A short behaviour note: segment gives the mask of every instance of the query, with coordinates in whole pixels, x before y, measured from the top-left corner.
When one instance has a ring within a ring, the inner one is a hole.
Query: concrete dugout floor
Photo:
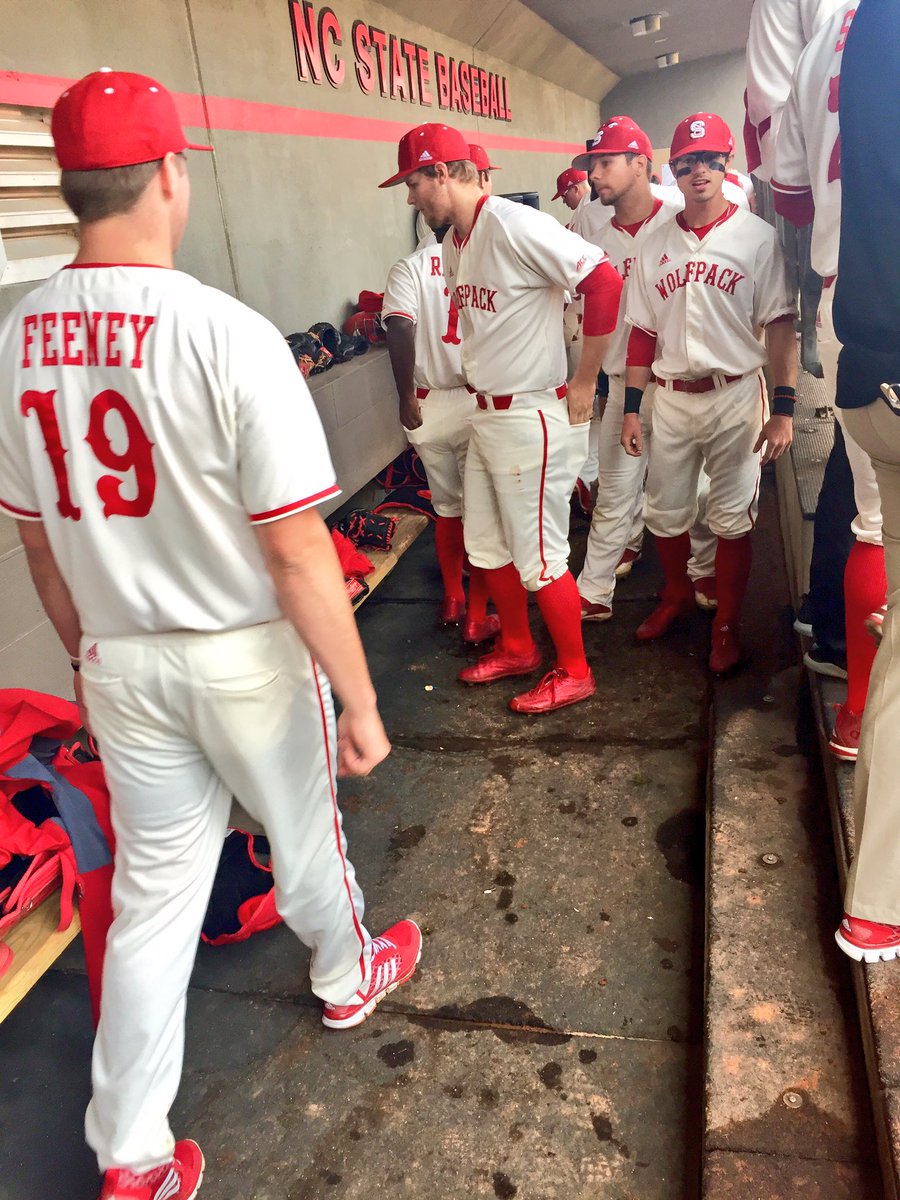
[[[523,1200],[667,1200],[698,1195],[702,1091],[703,861],[708,680],[705,668],[707,619],[698,614],[680,634],[648,648],[635,645],[632,631],[651,609],[660,575],[646,560],[618,588],[614,621],[585,629],[599,690],[591,702],[542,718],[516,717],[504,707],[522,681],[464,690],[454,676],[476,653],[435,625],[439,587],[430,532],[425,533],[358,615],[395,752],[370,780],[343,782],[341,796],[351,853],[367,897],[367,923],[375,933],[406,913],[420,921],[427,937],[420,972],[355,1032],[325,1032],[306,982],[305,953],[283,927],[236,947],[200,950],[190,998],[185,1075],[172,1119],[177,1135],[198,1138],[208,1159],[204,1200],[358,1200],[363,1197],[518,1197]],[[98,1179],[80,1133],[89,1084],[90,1020],[77,949],[62,959],[0,1029],[1,1200],[94,1200]],[[573,562],[581,557],[586,524],[575,521]]]

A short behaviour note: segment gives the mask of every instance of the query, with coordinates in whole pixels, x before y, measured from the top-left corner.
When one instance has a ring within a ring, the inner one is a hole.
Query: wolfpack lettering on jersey
[[[565,293],[574,294],[578,285],[606,258],[604,253],[562,226],[554,217],[493,195],[480,200],[471,230],[461,243],[453,232],[442,243],[444,273],[458,308],[463,341],[462,360],[466,381],[479,392],[495,395],[553,389],[565,380],[567,372],[562,316]]]
[[[741,376],[764,365],[767,351],[755,332],[776,318],[796,311],[788,289],[784,263],[771,226],[746,210],[730,207],[701,240],[686,225],[682,214],[653,231],[643,243],[630,279],[626,308],[626,321],[658,336],[654,374],[663,378],[698,378],[716,373]]]
[[[152,267],[84,267],[65,268],[24,297],[0,328],[0,371],[17,402],[0,410],[0,511],[19,520],[43,520],[62,575],[69,581],[77,611],[91,616],[86,634],[115,636],[180,630],[219,631],[277,620],[281,612],[252,526],[305,509],[339,493],[321,425],[311,397],[282,336],[268,321],[236,300],[180,272]]]
[[[794,75],[790,94],[782,115],[775,155],[772,190],[794,203],[812,203],[815,209],[811,241],[811,263],[816,272],[825,278],[837,274],[841,208],[840,130],[838,106],[841,65],[846,38],[856,10],[856,4],[840,8],[821,28],[802,53]]]
[[[791,80],[802,50],[837,9],[844,7],[845,0],[755,0],[751,10],[747,52],[747,86],[746,99],[747,119],[754,129],[761,163],[755,167],[748,148],[748,166],[761,180],[770,181],[774,170],[775,154],[783,108],[791,89]]]
[[[415,326],[415,356],[414,381],[417,386],[431,390],[447,390],[464,386],[458,326],[459,315],[443,276],[441,246],[435,242],[421,246],[412,254],[398,261],[390,271],[385,290],[381,319],[397,316],[410,320]]]
[[[652,232],[675,217],[677,209],[657,199],[652,214],[637,228],[619,226],[612,208],[596,200],[583,213],[580,224],[581,235],[588,241],[603,248],[612,264],[623,278],[624,283],[617,327],[611,335],[602,370],[609,376],[624,376],[628,335],[625,317],[630,277],[640,248]]]

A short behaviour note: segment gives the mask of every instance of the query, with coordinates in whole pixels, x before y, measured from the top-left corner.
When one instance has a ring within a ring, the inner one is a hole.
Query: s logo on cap
[[[690,126],[690,135],[692,139],[698,139],[704,137],[706,134],[706,123],[702,120],[694,120]]]

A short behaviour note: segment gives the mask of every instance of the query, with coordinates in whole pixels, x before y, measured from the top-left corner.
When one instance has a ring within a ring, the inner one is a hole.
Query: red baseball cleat
[[[846,912],[834,937],[840,948],[854,960],[875,963],[879,961],[890,961],[896,958],[900,947],[900,926],[888,925],[853,917]]]
[[[535,646],[531,651],[517,654],[500,649],[493,650],[484,655],[474,664],[463,669],[457,678],[462,682],[468,684],[485,684],[507,677],[528,674],[537,669],[541,663],[541,653]]]
[[[883,605],[880,609],[869,614],[865,619],[864,623],[868,632],[879,646],[883,636],[883,622],[887,612],[887,605]]]
[[[511,710],[518,713],[545,713],[584,700],[595,693],[596,687],[593,675],[589,670],[584,678],[575,678],[563,669],[556,668],[546,674],[536,687],[511,699],[509,705]]]
[[[106,1170],[99,1200],[192,1200],[197,1195],[202,1181],[205,1164],[202,1152],[198,1144],[190,1139],[176,1142],[173,1159],[169,1162],[144,1173],[136,1174],[125,1168],[114,1168]]]
[[[500,620],[498,615],[490,614],[480,621],[466,618],[463,627],[463,641],[470,644],[477,644],[488,640],[496,636],[500,631]]]
[[[834,710],[836,715],[833,731],[828,743],[829,748],[836,757],[842,760],[853,762],[857,759],[859,750],[862,713],[858,713],[848,708],[846,704],[834,704]]]
[[[629,575],[635,563],[641,560],[642,554],[640,550],[626,549],[622,555],[614,571],[615,578],[623,578]]]
[[[740,658],[740,649],[736,633],[731,627],[727,625],[713,628],[711,642],[711,651],[708,662],[709,668],[713,673],[720,674],[726,673],[738,665]]]
[[[463,620],[465,615],[466,603],[464,598],[445,597],[442,603],[439,618],[441,624],[446,626],[459,625]]]
[[[422,937],[420,929],[412,919],[404,919],[373,940],[370,975],[368,986],[356,993],[356,1001],[348,1005],[323,1004],[322,1022],[327,1028],[338,1029],[350,1028],[362,1023],[385,997],[412,976],[421,957]]]
[[[693,609],[693,603],[690,599],[670,600],[664,599],[643,623],[637,628],[635,636],[640,641],[646,641],[653,640],[663,635],[675,621],[690,614]]]
[[[596,504],[590,488],[582,479],[578,478],[575,483],[574,496],[583,514],[590,517]]]
[[[590,602],[583,597],[580,597],[581,609],[581,621],[587,621],[602,622],[611,619],[612,613],[611,607],[603,604]]]
[[[693,586],[696,605],[704,611],[714,611],[718,605],[716,581],[716,576],[707,576],[693,580]]]

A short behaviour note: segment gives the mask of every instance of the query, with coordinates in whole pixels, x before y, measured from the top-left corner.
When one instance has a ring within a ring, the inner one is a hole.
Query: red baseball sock
[[[735,630],[739,622],[741,609],[748,582],[752,559],[751,535],[747,533],[738,538],[728,539],[718,536],[715,561],[717,584],[718,605],[714,623],[717,628],[728,627]]]
[[[528,594],[513,563],[500,568],[484,571],[487,587],[498,612],[501,627],[499,649],[516,654],[528,654],[535,648],[528,617]]]
[[[692,599],[692,587],[687,572],[687,565],[691,552],[690,535],[687,531],[682,534],[674,537],[655,536],[655,543],[658,556],[663,570],[665,582],[662,595],[664,600],[672,602]]]
[[[461,518],[437,516],[435,522],[435,542],[436,554],[442,578],[445,599],[465,600],[462,578],[462,570],[464,555],[463,525]]]
[[[539,609],[553,641],[556,652],[556,666],[577,678],[583,678],[588,674],[589,668],[584,651],[581,618],[581,604],[576,582],[571,573],[567,572],[537,592],[536,596]]]
[[[467,620],[480,622],[484,620],[487,614],[487,605],[489,597],[487,574],[483,568],[476,567],[469,564],[469,581],[467,611]]]
[[[852,548],[845,567],[844,583],[848,681],[846,706],[854,712],[862,712],[866,701],[871,670],[877,647],[864,625],[865,618],[886,603],[887,586],[883,547],[857,541]]]

